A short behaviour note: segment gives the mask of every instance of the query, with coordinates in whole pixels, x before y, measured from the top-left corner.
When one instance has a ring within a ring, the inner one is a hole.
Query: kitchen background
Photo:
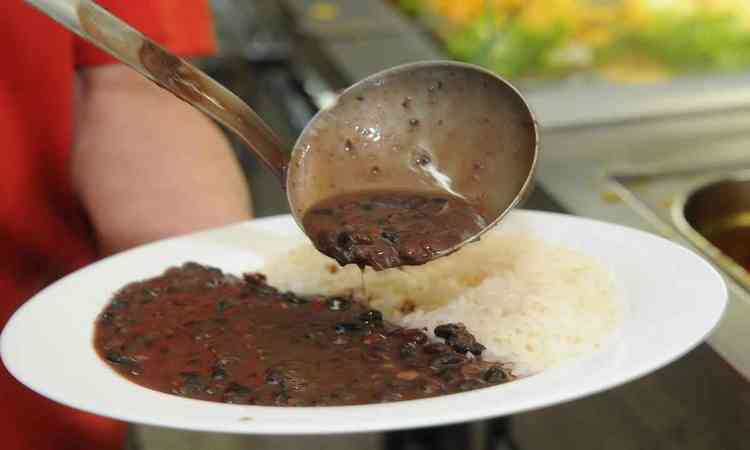
[[[587,449],[634,450],[750,449],[750,280],[744,267],[750,267],[750,104],[750,0],[212,0],[222,52],[217,57],[197,62],[213,76],[251,104],[290,146],[314,112],[330,103],[341,89],[373,72],[406,62],[430,59],[456,59],[486,66],[513,81],[529,99],[542,128],[542,153],[535,191],[524,207],[582,215],[656,232],[701,252],[723,272],[732,293],[727,316],[708,342],[685,357],[650,376],[593,397],[508,418],[432,429],[368,435],[282,438],[192,433],[134,426],[128,445],[133,449],[380,449],[389,450],[454,449],[583,450]],[[247,174],[257,217],[288,212],[285,197],[278,184],[242,146],[235,142],[236,153]]]

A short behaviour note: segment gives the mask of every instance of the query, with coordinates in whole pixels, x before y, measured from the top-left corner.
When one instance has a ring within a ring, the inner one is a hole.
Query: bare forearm
[[[77,98],[77,129],[71,164],[75,186],[91,218],[104,254],[161,238],[247,219],[252,214],[245,180],[223,135],[209,120],[196,111],[122,66],[111,66],[88,70],[81,74]]]

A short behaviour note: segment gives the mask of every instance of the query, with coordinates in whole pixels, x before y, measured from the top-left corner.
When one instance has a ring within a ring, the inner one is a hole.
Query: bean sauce
[[[420,265],[448,252],[486,227],[487,222],[477,209],[461,198],[447,195],[381,191],[347,194],[324,200],[313,206],[303,218],[303,226],[319,251],[335,259],[340,265],[355,264],[379,270],[407,265]]]
[[[401,328],[385,321],[380,313],[344,297],[303,296],[280,291],[268,285],[262,274],[247,274],[242,279],[224,274],[218,269],[188,263],[151,279],[130,284],[116,294],[97,320],[94,345],[101,358],[119,374],[144,387],[189,398],[229,403],[280,406],[351,405],[423,398],[492,386],[509,381],[512,377],[502,365],[481,360],[483,348],[462,324],[445,324],[435,331],[446,340],[430,340],[423,330]]]

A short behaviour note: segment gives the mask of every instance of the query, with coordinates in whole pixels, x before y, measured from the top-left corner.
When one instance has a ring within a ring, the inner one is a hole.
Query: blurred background
[[[485,66],[517,84],[531,104],[541,125],[542,153],[535,190],[524,207],[588,216],[658,233],[702,253],[721,271],[729,286],[732,299],[725,319],[706,344],[666,368],[633,383],[590,398],[513,417],[433,429],[394,433],[333,437],[265,438],[181,432],[135,426],[129,444],[134,449],[403,449],[632,450],[750,449],[750,294],[750,179],[750,0],[212,0],[222,52],[197,64],[250,103],[290,147],[311,117],[335,98],[337,92],[367,75],[398,64],[427,59],[453,59]],[[235,141],[236,152],[248,177],[258,217],[288,212],[285,197],[277,182]]]

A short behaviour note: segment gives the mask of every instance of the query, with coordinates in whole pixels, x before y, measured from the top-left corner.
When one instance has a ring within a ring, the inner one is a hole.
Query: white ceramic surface
[[[191,260],[236,273],[260,269],[266,257],[285,251],[305,239],[289,216],[263,219],[151,244],[103,260],[68,276],[41,292],[16,312],[3,331],[0,344],[3,362],[13,375],[28,387],[54,400],[79,409],[132,422],[204,431],[275,434],[307,434],[376,431],[436,425],[506,415],[560,403],[614,387],[664,366],[702,342],[721,318],[728,295],[720,275],[708,264],[688,250],[662,238],[629,228],[563,215],[518,210],[519,214],[540,237],[599,258],[614,273],[625,311],[621,326],[601,351],[530,377],[495,387],[431,399],[350,407],[263,407],[221,404],[187,399],[152,391],[121,378],[98,358],[91,345],[94,319],[117,289],[131,281],[160,274],[167,267]]]

